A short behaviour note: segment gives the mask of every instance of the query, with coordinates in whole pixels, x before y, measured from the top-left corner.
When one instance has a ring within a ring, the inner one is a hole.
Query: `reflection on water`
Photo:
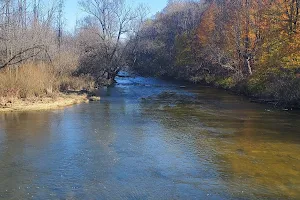
[[[182,129],[191,134],[196,145],[198,155],[205,151],[213,152],[218,156],[213,158],[212,162],[219,165],[219,170],[222,174],[222,178],[227,186],[236,197],[261,198],[300,198],[300,164],[299,117],[297,114],[285,113],[260,109],[256,110],[251,108],[252,105],[248,104],[244,110],[236,107],[229,109],[219,105],[218,110],[214,106],[202,106],[200,101],[198,105],[192,104],[182,104],[174,106],[164,105],[164,110],[177,120],[180,119],[186,124],[176,124],[174,132]],[[162,120],[163,124],[169,128],[174,127],[174,124],[164,117]],[[194,127],[198,120],[199,127]],[[154,109],[152,105],[150,109]],[[231,102],[232,105],[236,104]]]
[[[296,112],[283,112],[263,105],[253,104],[242,98],[212,88],[189,86],[184,88],[178,83],[170,83],[156,79],[136,77],[134,78],[120,78],[114,87],[106,88],[101,91],[102,101],[97,103],[84,104],[58,111],[15,113],[0,114],[0,199],[237,199],[300,199],[300,114]]]

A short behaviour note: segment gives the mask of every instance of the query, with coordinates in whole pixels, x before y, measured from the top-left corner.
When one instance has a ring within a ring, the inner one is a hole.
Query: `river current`
[[[245,98],[229,94],[224,91],[207,87],[170,82],[154,78],[132,77],[117,78],[117,84],[100,90],[101,101],[73,106],[65,109],[39,112],[4,113],[0,114],[0,199],[156,199],[300,199],[300,113],[296,111],[282,111],[269,106],[252,103]]]

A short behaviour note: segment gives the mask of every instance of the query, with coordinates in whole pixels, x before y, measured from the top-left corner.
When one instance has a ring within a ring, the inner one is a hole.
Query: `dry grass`
[[[92,77],[90,76],[82,76],[78,77],[67,75],[60,75],[62,76],[58,76],[57,82],[56,84],[58,87],[60,91],[66,91],[73,90],[77,91],[82,90],[91,90],[95,87],[95,83]]]
[[[49,67],[44,65],[39,65],[27,64],[21,66],[17,68],[3,70],[0,74],[0,97],[6,97],[25,98],[35,96],[40,96],[47,93],[47,91],[51,92],[53,89],[53,85],[55,78],[54,73],[52,73]]]
[[[85,102],[92,101],[86,96],[88,95],[77,95],[73,94],[69,95],[61,94],[56,94],[58,95],[53,98],[54,97],[34,98],[30,98],[25,100],[23,99],[17,99],[12,103],[7,103],[4,105],[0,106],[0,112],[4,112],[23,111],[31,111],[55,109],[63,108],[69,106],[80,103]]]
[[[52,66],[42,63],[28,63],[22,65],[18,67],[6,69],[0,71],[0,106],[2,105],[12,104],[20,99],[48,98],[49,97],[53,98],[62,92],[66,92],[68,90],[91,90],[94,86],[94,82],[92,78],[87,76],[77,77],[72,76],[70,72],[68,73],[62,73]]]

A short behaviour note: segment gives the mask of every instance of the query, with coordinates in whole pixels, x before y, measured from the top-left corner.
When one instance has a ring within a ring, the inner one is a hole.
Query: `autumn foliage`
[[[234,90],[258,98],[267,99],[285,104],[300,106],[300,13],[300,0],[208,0],[200,2],[188,1],[171,1],[165,9],[146,24],[135,39],[134,58],[134,70],[145,74],[171,77],[188,80],[194,82],[205,82],[221,87]]]
[[[299,56],[300,52],[299,15],[300,2],[296,0],[240,0],[236,1],[224,0],[222,1],[211,1],[207,2],[207,7],[203,14],[198,30],[198,34],[200,42],[204,47],[211,46],[216,46],[223,49],[236,63],[235,68],[245,76],[252,75],[252,73],[260,68],[267,68],[271,67],[291,69],[295,70],[299,68],[300,64]]]

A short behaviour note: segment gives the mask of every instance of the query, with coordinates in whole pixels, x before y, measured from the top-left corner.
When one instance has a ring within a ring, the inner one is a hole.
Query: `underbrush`
[[[259,102],[269,102],[281,107],[300,107],[300,78],[295,75],[295,73],[286,71],[276,70],[268,70],[262,74],[262,72],[253,74],[252,76],[243,78],[233,75],[225,77],[220,77],[213,81],[213,85],[217,86],[217,87],[233,91],[239,94],[242,94],[250,97]]]
[[[263,98],[271,99],[277,102],[277,104],[281,106],[294,107],[300,107],[300,79],[293,72],[279,71],[270,71],[267,73],[262,73],[258,77],[258,75],[251,77],[248,81],[248,88],[251,93],[256,96]]]
[[[224,75],[216,74],[205,74],[195,75],[188,80],[195,83],[203,83],[211,85],[220,88],[232,91],[238,94],[244,95],[252,98],[253,101],[271,103],[280,107],[293,107],[300,108],[300,76],[294,71],[288,70],[286,69],[272,68],[270,69],[263,69],[259,71],[255,71],[253,75],[249,77],[244,77],[237,73],[230,74]]]
[[[14,100],[19,99],[37,98],[48,97],[54,97],[58,95],[63,92],[67,92],[69,90],[90,90],[94,88],[94,83],[93,79],[89,76],[82,76],[78,77],[74,76],[70,73],[61,73],[61,71],[56,70],[53,66],[43,63],[28,63],[17,67],[4,69],[0,71],[0,104],[13,103]]]

